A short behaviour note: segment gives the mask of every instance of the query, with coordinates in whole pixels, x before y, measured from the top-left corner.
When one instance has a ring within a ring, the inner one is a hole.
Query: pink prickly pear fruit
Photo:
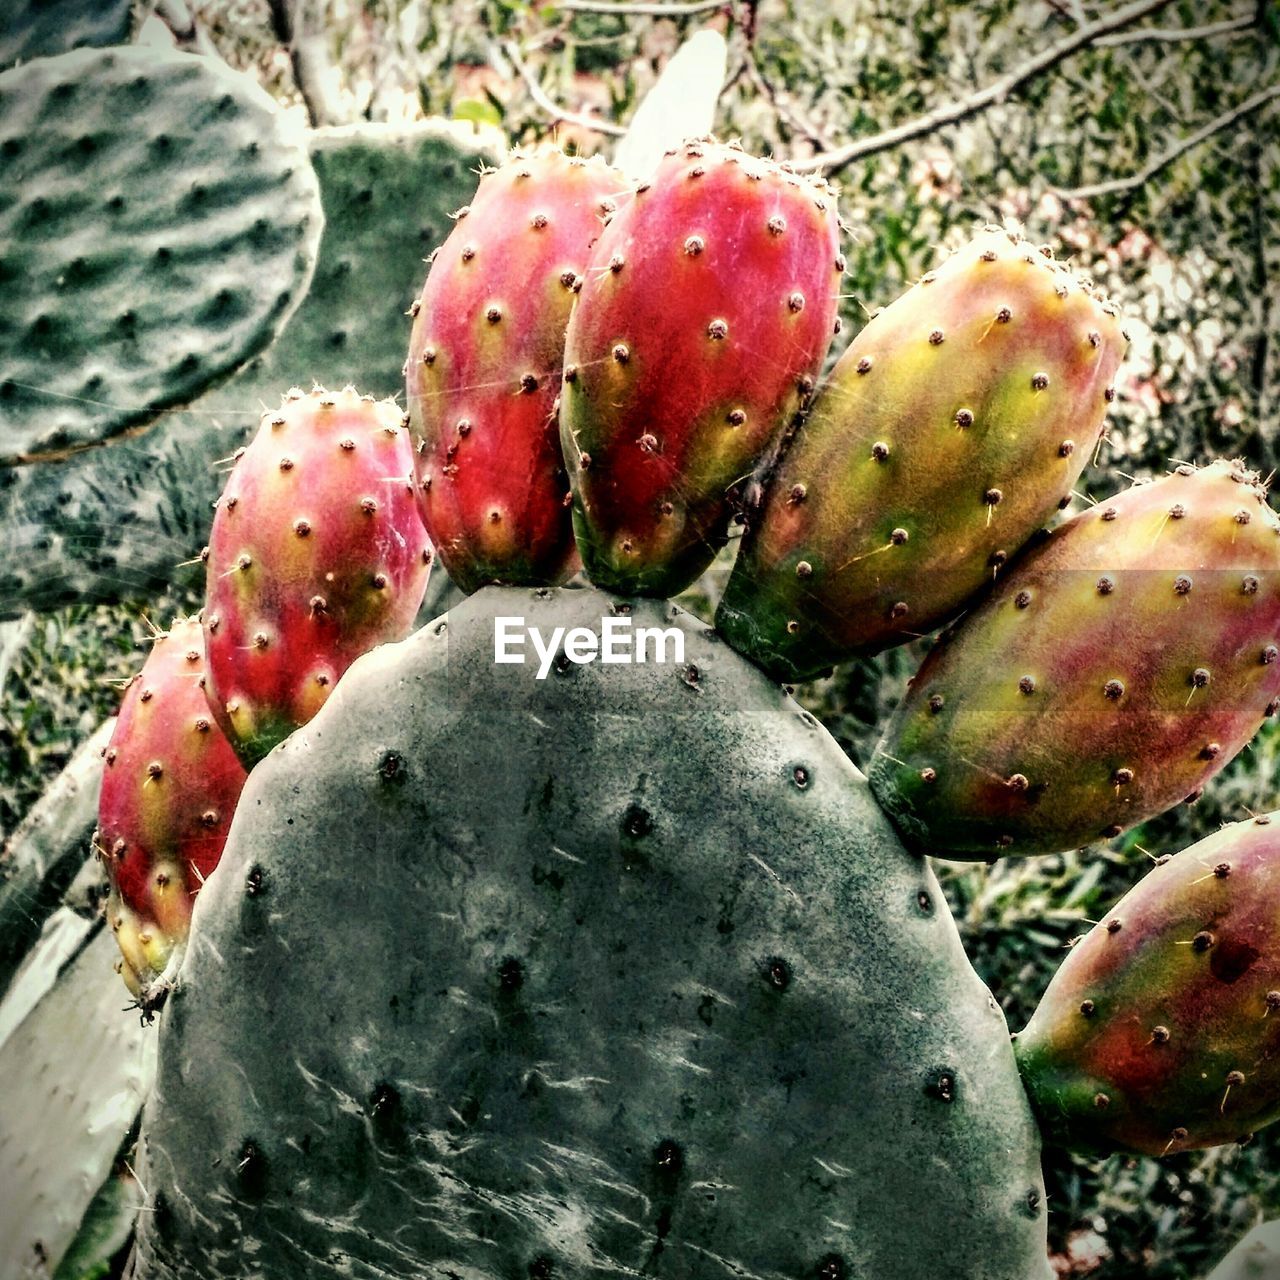
[[[1019,1066],[1047,1140],[1072,1149],[1093,1152],[1137,1152],[1155,1156],[1238,1141],[1280,1117],[1280,827],[1280,813],[1230,825],[1172,857],[1164,857],[1112,912],[1074,946],[1015,1045]]]
[[[390,401],[376,402],[349,387],[339,392],[291,390],[278,411],[267,413],[255,438],[238,456],[216,509],[207,555],[207,589],[203,620],[208,658],[209,707],[248,768],[317,712],[349,665],[370,648],[408,635],[425,591],[433,555],[415,496],[411,442],[399,407]]]
[[[561,438],[574,492],[574,527],[587,573],[599,587],[622,593],[669,597],[693,581],[727,540],[731,518],[744,504],[755,473],[766,466],[785,427],[808,393],[834,333],[841,262],[835,197],[823,185],[729,146],[699,140],[669,153],[628,204],[616,213],[597,242],[569,325],[560,413]]]
[[[111,740],[103,752],[105,763],[94,846],[111,882],[107,917],[122,952],[120,970],[131,992],[147,1006],[150,996],[164,991],[182,956],[195,896],[218,862],[247,773],[211,714],[205,695],[206,672],[203,635],[198,619],[176,622],[167,633],[159,635],[143,667],[128,685]]]
[[[1139,485],[1065,523],[1026,552],[989,596],[931,650],[876,748],[868,773],[878,799],[912,846],[944,857],[977,858],[1060,851],[1120,834],[1198,790],[1245,746],[1280,698],[1280,526],[1255,475],[1225,460],[1197,470],[1187,464],[1155,482]]]
[[[417,468],[426,527],[452,580],[467,593],[489,583],[536,586],[560,583],[578,567],[556,415],[566,327],[591,246],[627,184],[623,175],[597,158],[586,160],[552,150],[515,157],[483,177],[469,207],[459,212],[454,230],[435,254],[415,314],[406,374],[411,426],[418,449]]]
[[[929,632],[950,619],[1069,497],[1072,487],[1097,446],[1125,340],[1113,306],[1102,301],[1058,263],[1013,234],[990,227],[871,320],[840,359],[772,479],[762,511],[753,516],[717,618],[717,627],[735,647],[781,680],[804,680],[851,656],[871,654]]]

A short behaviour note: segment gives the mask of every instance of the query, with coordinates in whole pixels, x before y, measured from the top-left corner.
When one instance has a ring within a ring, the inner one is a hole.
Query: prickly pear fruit
[[[1186,464],[1156,482],[1137,486],[1062,525],[1024,555],[989,597],[930,652],[877,748],[868,773],[878,798],[911,844],[944,857],[974,858],[1059,851],[1117,834],[1195,793],[1247,743],[1280,697],[1280,527],[1255,476],[1238,463],[1218,462],[1198,471]]]
[[[247,773],[211,714],[205,696],[206,669],[202,629],[197,619],[176,622],[167,633],[159,635],[140,673],[128,685],[112,737],[103,752],[105,762],[94,846],[111,880],[107,916],[122,953],[121,972],[131,992],[147,1005],[149,993],[161,991],[182,957],[195,895],[218,862]]]
[[[453,581],[468,593],[486,584],[543,585],[561,582],[576,566],[567,479],[561,453],[556,412],[566,328],[577,287],[602,220],[628,185],[623,175],[599,159],[570,158],[557,150],[517,156],[482,178],[475,196],[434,258],[415,315],[406,375],[411,424],[418,448],[417,465],[427,529]]]
[[[805,679],[851,655],[873,653],[930,631],[949,619],[1065,500],[1095,449],[1125,341],[1113,306],[1100,301],[1064,268],[1011,233],[989,228],[873,318],[844,353],[779,465],[761,512],[753,516],[717,618],[717,626],[738,649],[781,680]]]
[[[210,708],[248,768],[320,708],[349,664],[370,648],[408,634],[425,591],[432,554],[414,494],[412,448],[398,405],[360,395],[349,387],[340,392],[291,390],[278,411],[266,413],[256,438],[239,455],[217,506],[207,556],[207,590],[203,621],[208,656]]]
[[[1164,857],[1106,918],[1078,942],[1054,978],[1015,1047],[1023,1077],[1047,1138],[1062,1146],[1092,1152],[1131,1151],[1154,1155],[1233,1142],[1280,1118],[1280,823],[1279,813],[1232,824],[1169,859]]]
[[[588,575],[602,588],[665,597],[689,585],[727,541],[729,521],[752,477],[809,391],[833,334],[841,269],[834,196],[823,186],[729,146],[695,141],[669,154],[597,240],[568,329],[560,416],[561,438],[574,492],[574,527]]]

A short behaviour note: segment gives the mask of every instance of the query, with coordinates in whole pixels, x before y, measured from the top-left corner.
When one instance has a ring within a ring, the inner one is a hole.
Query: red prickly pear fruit
[[[879,801],[914,848],[945,857],[986,859],[999,855],[1056,852],[1114,836],[1190,796],[1239,752],[1280,702],[1280,526],[1255,475],[1238,463],[1218,462],[1199,470],[1185,464],[1159,481],[1137,486],[1060,526],[1023,555],[992,593],[932,649],[886,729],[868,771]]]
[[[762,511],[752,519],[717,618],[717,627],[734,646],[780,680],[804,680],[853,655],[867,655],[927,633],[950,619],[1066,500],[1101,436],[1110,387],[1126,344],[1113,306],[1100,301],[1064,268],[1013,234],[989,228],[872,319],[842,356],[775,472]]]
[[[568,329],[560,415],[561,439],[574,491],[574,527],[587,573],[598,586],[618,593],[669,597],[691,583],[727,541],[731,517],[748,502],[756,473],[766,468],[783,430],[808,393],[833,336],[841,263],[835,198],[824,186],[729,146],[703,141],[670,152],[598,239]]]
[[[203,620],[209,668],[208,693],[210,708],[248,768],[317,712],[349,665],[370,648],[408,635],[426,589],[432,554],[415,496],[411,442],[399,407],[390,401],[376,402],[349,387],[340,392],[291,390],[279,411],[266,413],[256,437],[238,457],[217,506],[207,554],[207,589]]]
[[[1075,944],[1015,1045],[1017,1060],[1047,1141],[1072,1149],[1091,1152],[1137,1152],[1155,1156],[1238,1141],[1280,1117],[1280,813],[1230,825],[1170,858],[1163,858],[1102,922]]]
[[[149,992],[162,992],[181,959],[195,896],[219,861],[246,774],[230,743],[213,719],[205,695],[206,669],[202,629],[196,618],[175,623],[167,633],[159,635],[141,671],[128,685],[110,742],[104,752],[105,763],[94,846],[111,882],[106,915],[122,952],[121,972],[131,992],[147,1005]]]
[[[405,376],[420,492],[428,533],[453,581],[467,593],[491,583],[533,586],[559,584],[578,567],[556,416],[566,327],[591,246],[627,184],[623,175],[599,159],[586,160],[550,150],[527,156],[519,154],[481,179],[477,193],[435,255],[416,310]]]

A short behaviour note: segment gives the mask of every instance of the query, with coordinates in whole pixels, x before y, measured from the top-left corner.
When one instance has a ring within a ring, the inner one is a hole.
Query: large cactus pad
[[[207,537],[211,505],[226,479],[214,463],[228,458],[257,429],[262,408],[278,406],[281,394],[296,383],[309,388],[313,380],[349,381],[378,395],[391,395],[403,382],[402,366],[409,327],[408,311],[427,254],[449,227],[447,214],[471,194],[476,164],[497,158],[492,140],[435,120],[408,127],[376,125],[317,130],[310,137],[311,160],[320,183],[325,229],[310,290],[276,342],[228,383],[139,437],[38,466],[0,469],[0,544],[16,553],[0,570],[0,618],[31,608],[46,610],[77,601],[109,601],[158,589],[185,576],[199,578],[205,571],[194,558]]]
[[[136,1015],[123,1011],[122,987],[111,967],[116,948],[107,929],[99,929],[60,973],[56,981],[0,1046],[0,1158],[6,1171],[0,1201],[0,1276],[51,1276],[75,1236],[87,1204],[108,1175],[122,1141],[133,1124],[154,1070],[154,1038],[143,1030]]]
[[[0,27],[0,70],[34,58],[56,55],[75,48],[104,46],[125,43],[134,25],[135,7],[133,0],[6,0],[3,23]]]
[[[857,772],[815,721],[687,614],[658,602],[621,603],[597,592],[487,588],[409,640],[358,660],[323,709],[252,772],[223,862],[197,902],[188,960],[162,1019],[159,1085],[148,1107],[139,1275],[152,1280],[240,1275],[246,1257],[264,1275],[585,1279],[640,1274],[692,1280],[870,1277],[1023,1280],[1048,1276],[1037,1144],[998,1007],[968,965],[932,871],[902,849]],[[540,681],[535,667],[495,664],[495,619],[516,614],[541,628],[672,627],[684,640],[683,660],[641,665],[577,665],[563,653]]]
[[[290,139],[270,100],[252,81],[212,59],[131,47],[81,51],[27,64],[0,76],[0,152],[6,177],[0,197],[0,278],[6,317],[0,328],[0,465],[81,449],[147,423],[165,408],[187,402],[268,344],[300,296],[311,269],[321,222],[315,180],[300,144]]]

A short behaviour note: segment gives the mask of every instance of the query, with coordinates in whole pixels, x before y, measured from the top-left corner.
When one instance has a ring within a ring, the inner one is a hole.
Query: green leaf
[[[481,124],[488,124],[499,127],[502,123],[502,113],[492,99],[471,97],[458,100],[453,109],[452,117],[456,120],[465,121]]]

